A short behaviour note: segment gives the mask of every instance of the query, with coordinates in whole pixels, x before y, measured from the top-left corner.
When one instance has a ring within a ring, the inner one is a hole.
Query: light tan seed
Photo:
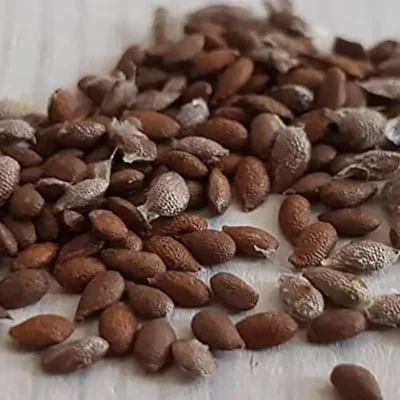
[[[376,297],[373,302],[365,311],[368,321],[378,325],[389,326],[398,326],[400,323],[400,294],[388,294]]]

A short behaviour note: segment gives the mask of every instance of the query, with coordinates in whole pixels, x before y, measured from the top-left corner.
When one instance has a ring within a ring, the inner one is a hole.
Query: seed
[[[42,314],[30,318],[17,325],[10,328],[9,333],[12,338],[22,347],[32,349],[38,349],[60,343],[66,340],[73,332],[75,328],[73,322],[62,316],[54,314]]]
[[[64,226],[70,231],[74,233],[80,233],[88,231],[90,228],[90,221],[82,214],[77,211],[71,210],[64,210],[60,216],[60,219]]]
[[[311,157],[311,146],[309,141],[303,128],[296,128],[290,128],[282,129],[278,132],[273,148],[272,146],[270,164],[273,183],[273,188],[275,192],[280,193],[289,187],[299,178],[303,175],[306,170]]]
[[[188,103],[184,104],[179,110],[178,114],[176,116],[177,121],[179,122],[185,133],[185,135],[192,133],[193,129],[200,124],[205,123],[210,116],[210,113],[207,102],[199,95],[195,93],[191,94],[187,91],[190,89],[197,90],[193,83],[182,96],[184,98],[186,93]],[[203,89],[208,92],[203,94],[203,97],[208,97],[212,92],[212,86],[207,82],[200,81],[197,83],[203,83],[207,86]],[[189,99],[189,95],[194,97],[190,98]],[[182,137],[182,131],[181,134]]]
[[[18,249],[24,249],[34,244],[37,240],[37,236],[36,232],[35,227],[31,220],[21,220],[15,219],[11,217],[6,217],[3,221],[5,226],[7,227],[14,237],[18,244]]]
[[[304,129],[310,142],[314,143],[324,138],[327,132],[328,126],[331,121],[328,117],[327,109],[326,108],[310,111],[302,115],[296,119],[296,123],[304,125]]]
[[[324,266],[340,270],[343,270],[354,273],[367,273],[384,269],[394,264],[397,260],[400,254],[398,250],[381,243],[370,240],[362,240],[358,241],[354,240],[340,248],[335,254],[325,260],[321,264]]]
[[[172,312],[174,308],[174,304],[170,297],[159,289],[144,285],[136,284],[129,282],[127,284],[127,290],[129,299],[129,303],[135,314],[143,318],[153,319],[154,318],[161,318],[166,316]]]
[[[366,316],[369,322],[379,325],[394,327],[398,326],[400,323],[400,294],[389,294],[387,295],[382,295],[377,297],[373,302],[365,311]]]
[[[354,308],[367,305],[371,302],[371,295],[365,282],[359,278],[352,274],[322,267],[306,269],[303,274],[312,284],[334,303],[337,305],[350,308]]]
[[[363,236],[377,229],[380,225],[380,221],[376,218],[372,212],[362,207],[358,207],[354,208],[346,208],[339,210],[324,212],[318,216],[319,221],[328,222],[332,224],[339,234],[350,236]]]
[[[335,67],[328,69],[322,82],[319,88],[317,100],[318,108],[323,108],[325,107],[334,110],[344,106],[346,99],[346,76],[344,72],[338,68]]]
[[[366,92],[393,100],[397,100],[400,96],[399,92],[400,82],[399,78],[395,77],[374,77],[364,82],[358,83]]]
[[[51,242],[44,243],[36,243],[20,252],[14,260],[13,259],[12,268],[14,270],[18,270],[30,268],[37,269],[42,269],[50,267],[54,262],[59,250],[59,245]]]
[[[148,279],[148,283],[152,286],[164,292],[173,300],[175,304],[184,307],[200,307],[206,305],[210,300],[211,295],[210,290],[204,282],[194,276],[190,275],[187,273],[179,271],[168,271],[163,273],[159,273]]]
[[[35,129],[27,122],[21,119],[4,119],[0,121],[0,144],[8,145],[12,143],[24,141],[32,144],[36,143],[35,133]]]
[[[213,168],[210,175],[208,185],[208,191],[207,191],[209,203],[213,211],[219,214],[225,213],[229,206],[231,202],[231,191],[230,184],[227,178],[221,171],[219,168]]]
[[[126,249],[106,249],[101,251],[100,255],[102,260],[108,268],[117,270],[119,272],[127,279],[140,283],[146,282],[147,278],[153,277],[156,274],[161,273],[166,271],[166,266],[160,257],[156,254],[143,251],[133,251]]]
[[[22,168],[26,168],[35,167],[41,165],[43,161],[42,157],[37,153],[33,150],[27,147],[23,147],[16,144],[17,145],[3,146],[1,148],[2,153],[15,159],[19,163]]]
[[[196,132],[199,136],[203,136],[215,141],[228,149],[236,151],[242,149],[246,145],[248,138],[248,133],[246,128],[238,122],[230,119],[222,118],[213,118],[202,124],[197,126]]]
[[[64,344],[47,350],[42,354],[41,359],[42,368],[47,372],[54,373],[69,373],[84,368],[86,368],[98,361],[105,356],[109,348],[109,343],[98,336],[93,335]]]
[[[160,162],[168,168],[179,173],[182,177],[190,179],[199,179],[204,177],[208,175],[208,169],[206,165],[197,157],[189,153],[177,150],[174,150],[169,152],[162,156]]]
[[[176,339],[175,333],[169,322],[163,319],[158,319],[153,321],[148,322],[143,325],[137,334],[134,346],[134,356],[140,367],[148,373],[154,373],[159,371],[168,365],[172,358],[172,345]]]
[[[244,341],[247,349],[255,350],[273,347],[280,345],[290,340],[294,336],[298,329],[297,323],[286,313],[260,313],[244,318],[236,324],[237,329]]]
[[[212,349],[217,350],[232,350],[244,348],[244,343],[239,334],[234,324],[225,312],[215,309],[205,309],[195,314],[191,322],[191,326],[194,336],[201,342],[207,345]]]
[[[319,317],[312,322],[307,334],[308,341],[313,343],[322,344],[326,344],[343,341],[354,337],[366,330],[366,319],[360,312],[353,310],[339,309],[341,310],[332,310],[326,311]]]
[[[311,211],[310,209],[311,205],[307,199],[299,195],[288,195],[283,201],[280,208],[278,216],[279,224],[282,231],[286,238],[292,243],[293,243],[297,240],[299,236],[310,223],[311,219]]]
[[[48,273],[44,270],[28,269],[14,272],[5,277],[0,283],[0,304],[6,309],[18,309],[38,302],[47,292],[49,288],[50,280]]]
[[[315,222],[304,229],[296,241],[293,253],[289,258],[289,261],[297,268],[307,268],[321,265],[322,261],[327,258],[335,246],[338,240],[337,232],[331,224],[323,222]]]
[[[377,190],[376,184],[369,182],[365,182],[350,180],[336,180],[336,179],[327,183],[320,188],[320,198],[322,203],[333,209],[356,207],[366,202],[376,194]]]
[[[310,284],[310,282],[302,277],[294,275],[281,275],[279,279],[279,289],[280,297],[285,307],[288,314],[289,314],[295,319],[302,322],[308,322],[318,317],[323,313],[325,304],[322,294]]]
[[[235,153],[231,153],[221,158],[219,162],[215,166],[220,169],[221,172],[229,178],[232,178],[236,173],[237,168],[240,162],[243,158],[241,155]]]
[[[183,178],[177,172],[166,172],[158,177],[153,181],[147,194],[146,203],[138,208],[145,218],[150,221],[162,216],[166,216],[171,217],[179,214],[187,208],[189,200],[189,190]]]
[[[223,226],[223,231],[232,237],[236,245],[236,250],[238,254],[254,257],[261,257],[270,258],[277,250],[279,246],[279,243],[276,238],[269,233],[262,229],[250,226]]]
[[[98,273],[107,271],[104,264],[95,258],[91,257],[76,257],[56,266],[53,273],[58,283],[67,291],[73,293],[81,293],[87,285]]]
[[[114,355],[123,355],[128,353],[132,350],[134,337],[137,329],[137,323],[135,317],[126,304],[122,302],[117,302],[107,307],[102,313],[99,320],[99,336],[106,340],[110,345],[109,352]]]
[[[20,183],[22,184],[35,183],[39,181],[42,176],[43,176],[44,172],[42,167],[29,167],[31,168],[26,168],[22,170],[21,170],[19,178]],[[1,156],[0,158],[0,163],[1,161]]]
[[[143,248],[143,242],[141,238],[135,233],[131,231],[128,231],[127,235],[122,239],[120,240],[112,241],[108,244],[112,248],[116,248],[127,249],[133,251],[141,251]]]
[[[34,225],[28,221],[19,221],[19,230],[15,224],[16,220],[9,223],[9,228],[12,224],[11,230],[14,230],[14,234],[21,248],[27,247],[35,242],[36,232],[38,237],[41,241],[54,241],[58,239],[60,231],[59,223],[50,206],[45,204],[42,208],[41,212],[34,218]]]
[[[273,88],[269,91],[269,95],[274,99],[280,102],[286,106],[294,112],[299,113],[303,113],[307,111],[311,106],[314,100],[314,92],[304,86],[288,84],[288,85],[277,86]]]
[[[90,212],[89,214],[89,218],[92,224],[93,230],[101,239],[108,240],[122,240],[128,233],[128,229],[124,223],[117,215],[110,211],[97,209]]]
[[[21,219],[34,217],[38,215],[44,205],[44,200],[40,194],[31,186],[26,185],[18,188],[14,191],[9,201],[9,206],[11,214],[15,217]]]
[[[207,219],[201,216],[193,214],[184,213],[171,218],[160,218],[153,223],[153,235],[163,235],[175,237],[177,238],[186,233],[190,233],[196,231],[204,230],[208,228],[208,223]]]
[[[249,112],[241,107],[237,106],[230,106],[226,105],[228,106],[222,106],[215,109],[212,114],[212,117],[219,118],[223,118],[233,120],[238,122],[244,125],[248,125],[251,119],[251,116]]]
[[[230,273],[221,272],[212,276],[210,283],[214,295],[228,308],[235,311],[248,310],[254,308],[258,302],[259,295],[255,289],[237,276]]]
[[[210,375],[214,370],[216,366],[216,363],[212,354],[207,346],[195,339],[190,339],[182,340],[182,339],[174,342],[172,346],[172,352],[175,363],[181,371],[190,376],[193,377]]]
[[[123,169],[123,170],[112,173],[110,181],[110,185],[108,190],[110,193],[121,194],[125,194],[129,193],[136,192],[142,189],[143,183],[145,177],[143,173],[139,171],[132,169]]]
[[[293,193],[301,195],[311,201],[318,200],[320,188],[332,180],[332,177],[328,174],[324,172],[315,172],[313,173],[307,174],[302,177],[293,184],[290,188],[285,191],[285,194],[291,194]]]
[[[337,155],[337,151],[334,147],[324,143],[317,143],[312,146],[311,153],[311,157],[308,169],[311,171],[317,171],[327,169],[333,161]]]
[[[75,318],[78,321],[83,320],[104,309],[110,305],[119,301],[122,296],[125,289],[125,281],[119,273],[114,271],[99,272],[88,284],[83,291],[76,311]]]
[[[188,35],[179,42],[173,46],[169,49],[164,57],[164,64],[166,65],[189,61],[193,59],[203,48],[205,43],[205,39],[203,35],[197,34],[191,34],[193,35]]]
[[[20,176],[20,167],[18,163],[12,158],[8,156],[0,156],[0,205],[3,205],[11,196],[17,186],[19,182]]]
[[[190,75],[194,78],[214,74],[219,72],[226,67],[234,62],[238,55],[237,50],[227,48],[225,49],[219,49],[211,51],[207,53],[206,52],[198,54],[193,61],[191,70]]]
[[[330,380],[332,384],[343,399],[344,400],[351,400],[356,398],[368,400],[383,400],[383,396],[376,377],[366,368],[355,364],[340,364],[333,369],[330,376]]]
[[[254,157],[249,156],[243,158],[239,163],[235,176],[235,186],[243,211],[248,212],[260,206],[267,198],[270,192],[270,180],[265,166],[260,160]]]
[[[226,233],[213,230],[203,230],[186,234],[181,237],[182,242],[194,256],[202,265],[215,265],[229,261],[235,255],[236,249],[235,241]]]

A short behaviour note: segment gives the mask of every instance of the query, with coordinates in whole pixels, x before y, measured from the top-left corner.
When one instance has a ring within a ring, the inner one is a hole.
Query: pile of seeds
[[[133,45],[127,49],[112,72],[103,76],[86,75],[77,84],[91,102],[83,107],[69,90],[58,89],[50,97],[47,115],[27,114],[25,107],[11,100],[0,101],[0,199],[1,205],[0,252],[9,258],[10,272],[0,283],[1,316],[10,318],[8,311],[38,302],[48,290],[52,278],[66,291],[80,295],[75,322],[99,315],[99,335],[53,347],[41,354],[42,367],[48,372],[67,372],[86,367],[108,354],[123,355],[132,353],[146,372],[160,371],[173,360],[182,370],[194,375],[208,375],[216,366],[211,350],[262,349],[286,343],[304,326],[310,343],[330,343],[350,338],[376,325],[395,326],[400,323],[400,294],[373,297],[359,275],[385,269],[396,262],[400,253],[400,142],[400,41],[386,40],[367,50],[361,44],[336,37],[332,52],[322,52],[314,46],[312,29],[293,10],[289,2],[267,3],[267,16],[259,18],[244,8],[220,5],[203,8],[186,17],[183,36],[177,43],[169,37],[170,19],[165,9],[156,10],[151,46]],[[209,229],[207,220],[194,212],[206,207],[214,215],[225,213],[235,197],[246,213],[266,202],[270,193],[285,194],[278,216],[281,231],[294,248],[288,259],[296,273],[279,278],[279,291],[287,313],[262,312],[245,318],[235,325],[225,311],[210,308],[199,311],[190,322],[195,339],[178,339],[166,317],[176,307],[202,307],[216,301],[233,311],[250,310],[257,304],[259,293],[240,278],[226,271],[213,275],[209,285],[196,276],[196,271],[229,261],[236,256],[268,259],[279,249],[278,240],[268,232],[252,226],[224,226],[221,232]],[[23,347],[42,349],[65,341],[74,330],[74,322],[59,315],[38,315],[10,329],[11,336]],[[386,182],[381,194],[392,223],[389,235],[392,246],[366,239],[356,240],[334,251],[339,237],[362,237],[378,228],[381,222],[364,204],[379,193],[377,182]],[[319,202],[327,207],[316,222],[312,220],[311,204]]]

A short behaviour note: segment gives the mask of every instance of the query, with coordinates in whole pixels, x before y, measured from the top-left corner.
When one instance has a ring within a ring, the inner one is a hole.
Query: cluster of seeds
[[[310,343],[329,343],[351,338],[374,324],[392,326],[400,324],[400,295],[372,296],[359,274],[381,270],[398,261],[400,244],[400,154],[396,151],[399,144],[400,43],[387,40],[366,51],[359,43],[336,38],[332,52],[322,52],[314,46],[312,29],[294,13],[289,0],[276,4],[267,3],[268,15],[259,19],[243,7],[209,6],[186,17],[183,36],[178,42],[169,36],[169,16],[165,10],[156,10],[153,42],[147,49],[135,44],[127,49],[110,75],[82,77],[77,86],[90,100],[90,105],[80,105],[69,90],[57,89],[50,98],[47,115],[31,114],[19,103],[9,100],[0,101],[0,251],[10,258],[10,272],[0,283],[1,316],[11,318],[6,310],[20,308],[37,302],[47,293],[52,277],[68,292],[81,294],[74,321],[99,315],[99,334],[45,350],[41,358],[44,371],[67,372],[89,366],[107,354],[122,355],[132,353],[145,372],[161,371],[173,359],[182,370],[193,375],[209,375],[216,365],[211,350],[262,349],[288,342],[305,323]],[[203,309],[194,316],[191,325],[195,339],[177,339],[173,328],[165,318],[176,307],[202,307],[216,300],[232,311],[250,310],[258,303],[258,292],[240,278],[226,271],[213,275],[209,285],[196,276],[196,271],[229,261],[235,256],[270,258],[280,245],[272,234],[253,226],[224,226],[221,231],[209,229],[207,219],[191,212],[206,207],[214,215],[226,213],[235,196],[246,213],[264,204],[270,193],[285,194],[278,217],[283,236],[294,246],[288,261],[303,274],[283,275],[279,281],[279,291],[287,313],[263,312],[244,318],[235,325],[224,310]],[[41,349],[63,342],[74,332],[74,322],[58,315],[38,315],[11,328],[10,335],[23,347]],[[379,192],[375,181],[386,181],[381,198],[391,216],[390,246],[367,239],[350,242],[333,253],[340,236],[362,237],[378,228],[381,222],[364,204]],[[319,201],[328,208],[313,221],[312,204]],[[139,324],[136,318],[152,320]],[[335,308],[325,310],[329,301]]]

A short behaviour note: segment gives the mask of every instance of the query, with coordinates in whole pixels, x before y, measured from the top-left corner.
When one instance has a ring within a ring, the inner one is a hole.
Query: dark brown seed
[[[52,314],[42,314],[30,318],[17,325],[10,328],[9,333],[12,338],[22,347],[30,349],[39,349],[60,343],[66,340],[73,332],[75,328],[73,322],[60,315]]]
[[[251,115],[247,111],[240,107],[236,106],[221,106],[213,111],[212,116],[214,118],[223,118],[233,120],[245,125],[249,123],[251,119]]]
[[[63,122],[72,120],[74,117],[77,105],[75,99],[73,95],[69,90],[61,89],[57,89],[51,96],[49,100],[48,107],[48,118],[51,123]]]
[[[101,314],[99,321],[99,336],[106,340],[110,345],[109,352],[113,355],[124,355],[132,351],[134,338],[137,328],[136,318],[125,303],[121,302],[117,302],[107,307]]]
[[[377,185],[370,182],[364,182],[347,179],[348,180],[333,180],[324,185],[320,189],[320,198],[322,203],[333,209],[356,207],[366,202],[376,194],[377,190]]]
[[[79,321],[83,320],[104,309],[110,305],[119,301],[122,296],[125,289],[125,282],[122,276],[116,271],[99,272],[88,285],[87,285],[82,293],[75,316],[75,320]]]
[[[181,238],[182,242],[202,265],[211,266],[229,261],[235,254],[236,250],[236,246],[234,241],[227,233],[214,230],[203,230],[185,234]]]
[[[387,59],[393,55],[398,49],[399,44],[397,41],[391,40],[385,40],[379,42],[369,50],[368,54],[372,61],[377,64]]]
[[[207,345],[214,350],[232,350],[241,349],[244,347],[244,343],[233,323],[225,312],[214,309],[206,309],[195,314],[191,322],[191,326],[194,336],[201,342]]]
[[[232,194],[229,181],[219,168],[213,168],[209,178],[207,194],[210,205],[214,213],[221,214],[225,213],[231,203]]]
[[[155,275],[166,271],[166,266],[160,257],[153,253],[142,251],[133,251],[126,249],[105,249],[101,251],[100,256],[102,260],[108,268],[117,270],[119,272],[127,279],[139,283],[146,282],[147,278],[153,277]]]
[[[20,252],[14,260],[11,267],[13,270],[17,270],[30,268],[37,269],[41,269],[51,267],[57,255],[59,249],[59,245],[51,242],[46,243],[38,243],[34,244]]]
[[[1,146],[1,151],[2,153],[11,157],[15,159],[19,163],[22,168],[36,167],[42,164],[43,160],[41,156],[33,150],[27,147],[20,146],[16,145],[12,145],[8,146]]]
[[[18,244],[18,247],[20,250],[30,246],[37,241],[37,236],[35,226],[31,220],[21,220],[15,219],[11,217],[6,217],[3,221],[5,225],[10,231],[14,236]]]
[[[242,155],[234,153],[231,153],[221,158],[220,160],[215,166],[220,169],[221,172],[228,177],[231,178],[235,175],[238,166],[243,157]]]
[[[175,45],[169,49],[164,57],[164,64],[168,65],[182,62],[186,62],[192,60],[203,48],[205,43],[205,39],[203,35],[199,34],[192,34],[188,35]]]
[[[210,280],[210,284],[213,292],[217,299],[230,309],[236,311],[250,310],[256,306],[258,302],[259,296],[258,292],[244,281],[232,273],[221,272],[214,275]]]
[[[214,74],[219,72],[226,67],[234,62],[238,55],[238,51],[233,49],[219,49],[205,53],[201,53],[197,55],[193,62],[191,70],[190,75],[195,78],[202,76]]]
[[[127,284],[127,290],[130,306],[137,315],[143,318],[153,319],[154,318],[161,318],[166,316],[171,313],[174,307],[174,303],[170,297],[159,289],[144,285],[136,284],[129,282]]]
[[[330,376],[330,381],[343,400],[354,400],[358,399],[369,400],[383,400],[384,398],[376,377],[366,368],[355,364],[340,364],[333,369]]]
[[[268,93],[271,97],[286,106],[291,110],[296,113],[303,113],[309,110],[314,100],[314,92],[304,86],[298,85],[283,85],[272,88]]]
[[[184,103],[192,102],[192,100],[201,98],[207,101],[213,93],[213,87],[209,82],[200,80],[193,83],[186,88],[183,92],[181,98]]]
[[[193,214],[183,213],[175,217],[169,218],[160,218],[153,222],[153,235],[165,235],[175,237],[177,238],[186,233],[197,231],[204,230],[208,228],[208,223],[207,219],[201,216]]]
[[[311,157],[310,162],[308,167],[309,171],[315,171],[324,170],[328,168],[331,163],[335,158],[337,154],[337,150],[333,147],[327,144],[322,143],[318,143],[313,145],[311,151]]]
[[[298,195],[288,195],[283,201],[279,211],[278,218],[280,227],[284,235],[292,244],[296,242],[299,236],[310,223],[311,219],[311,206],[308,200],[302,196]]]
[[[160,162],[171,170],[178,172],[182,177],[189,179],[199,179],[204,177],[208,175],[208,168],[200,159],[193,155],[189,153],[182,151],[177,150],[173,150],[160,157]]]
[[[332,310],[326,311],[319,317],[312,322],[307,334],[308,341],[313,343],[324,344],[332,343],[342,341],[353,337],[366,330],[367,323],[363,314],[358,311],[352,310],[342,309],[340,310]]]
[[[254,157],[249,156],[242,159],[238,165],[235,177],[235,183],[236,191],[244,211],[250,211],[261,205],[266,199],[270,191],[270,180],[265,166],[260,160]]]
[[[155,373],[166,367],[172,359],[172,345],[176,338],[174,330],[170,323],[164,319],[158,319],[153,321],[148,322],[143,325],[137,334],[134,346],[133,354],[140,367],[144,369],[146,373]]]
[[[323,138],[327,132],[328,126],[331,121],[327,113],[327,109],[317,109],[304,114],[296,119],[296,123],[297,122],[304,125],[304,129],[310,142],[313,143]]]
[[[324,107],[335,110],[344,106],[346,99],[346,76],[344,72],[338,68],[334,67],[327,71],[325,77],[320,86],[317,98],[317,103],[319,108],[324,108]]]
[[[257,350],[277,346],[290,340],[294,336],[298,329],[297,323],[286,313],[258,313],[243,319],[236,324],[236,327],[245,343],[247,349]]]
[[[332,180],[332,176],[327,173],[323,172],[316,172],[304,175],[298,180],[287,190],[286,190],[285,194],[298,194],[303,196],[311,201],[318,200],[321,187],[326,184]]]
[[[138,65],[142,63],[145,59],[145,54],[143,49],[139,45],[133,44],[135,45],[130,46],[125,50],[116,66],[116,69],[122,71],[125,75],[129,75],[131,71],[131,65],[133,64]]]
[[[53,272],[58,283],[67,291],[73,293],[81,293],[92,279],[99,273],[107,271],[105,265],[97,259],[92,257],[75,257],[61,264],[57,264]]]
[[[178,271],[167,271],[169,272],[160,273],[148,279],[150,285],[164,292],[173,300],[175,304],[184,307],[200,307],[206,305],[210,300],[211,295],[210,290],[204,282],[197,278],[184,272]]]
[[[109,245],[111,248],[122,249],[127,249],[133,251],[141,251],[143,248],[143,242],[141,238],[135,233],[132,231],[128,231],[127,235],[122,239],[121,240],[113,241],[110,242]]]
[[[11,213],[14,217],[23,219],[26,218],[32,218],[38,215],[44,205],[45,200],[43,198],[36,190],[34,187],[27,185],[19,187],[15,190],[10,199],[9,204],[9,208]]]
[[[267,85],[270,81],[270,76],[265,74],[253,74],[252,76],[246,85],[242,88],[240,92],[246,94],[255,93],[259,93],[263,92]]]
[[[330,166],[330,171],[335,175],[345,168],[355,163],[355,161],[356,153],[339,153],[332,162]]]
[[[6,225],[0,222],[0,252],[4,255],[6,255],[12,257],[16,256],[18,252],[18,244],[16,239],[12,232],[8,229]]]
[[[109,343],[105,340],[97,336],[88,336],[47,350],[42,354],[41,359],[42,368],[47,372],[54,373],[69,373],[84,368],[86,368],[98,361],[105,356],[109,348]]]
[[[206,205],[206,189],[204,184],[203,183],[192,180],[186,180],[186,182],[189,192],[190,197],[189,198],[188,208],[197,209],[202,207]]]
[[[304,229],[296,241],[293,254],[289,257],[289,261],[297,268],[307,268],[320,265],[322,260],[328,257],[338,241],[338,236],[336,230],[331,224],[324,222],[315,222]]]
[[[70,231],[76,233],[81,233],[90,230],[90,223],[89,219],[82,214],[76,211],[72,210],[64,210],[60,216],[60,219],[64,226]]]
[[[32,183],[36,183],[44,174],[43,168],[41,167],[31,167],[21,170],[20,177],[20,183],[23,184]]]
[[[60,230],[59,223],[56,217],[51,209],[48,205],[44,205],[44,206],[39,214],[34,220],[34,227],[36,230],[38,236],[41,241],[54,241],[58,238]],[[15,236],[20,245],[21,239],[23,238],[18,239],[19,234]],[[24,230],[25,234],[28,233]],[[25,245],[21,247],[26,247]]]
[[[89,214],[89,218],[92,224],[93,231],[97,235],[102,239],[111,241],[116,240],[122,240],[128,233],[128,229],[125,224],[117,215],[110,211],[106,210],[97,209],[90,212]]]
[[[302,67],[293,70],[286,74],[280,77],[280,83],[295,84],[301,85],[306,87],[314,91],[318,90],[324,79],[324,72],[313,68],[307,67]]]
[[[347,81],[346,84],[346,100],[344,106],[346,108],[355,108],[366,107],[367,105],[367,97],[365,91],[356,83],[351,81]]]
[[[50,278],[48,274],[45,270],[29,269],[25,269],[23,270],[14,272],[4,278],[0,283],[0,304],[6,309],[13,309],[22,308],[37,302],[47,293],[50,282]]]
[[[44,172],[45,177],[56,178],[67,182],[74,183],[82,181],[86,177],[87,171],[87,167],[85,162],[76,157],[66,156],[62,156],[52,159],[48,160],[43,166]]]
[[[94,121],[86,120],[88,121],[81,121],[68,123],[61,128],[57,133],[57,139],[60,146],[64,146],[67,148],[78,148],[83,150],[87,150],[92,148],[102,139],[106,132],[106,127],[103,125]]]

